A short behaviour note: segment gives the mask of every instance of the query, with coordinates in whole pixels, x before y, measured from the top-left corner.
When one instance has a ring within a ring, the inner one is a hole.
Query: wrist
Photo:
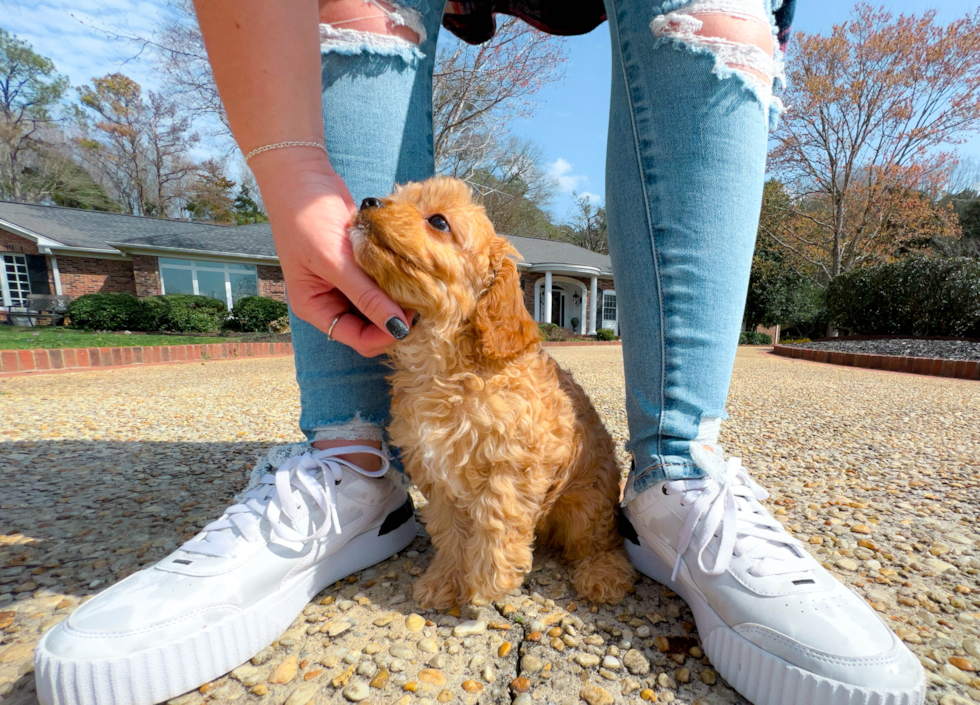
[[[256,154],[246,164],[251,170],[261,190],[265,192],[267,188],[281,188],[283,183],[312,176],[336,178],[337,174],[332,165],[326,152],[317,147],[307,146],[289,146],[269,150]]]

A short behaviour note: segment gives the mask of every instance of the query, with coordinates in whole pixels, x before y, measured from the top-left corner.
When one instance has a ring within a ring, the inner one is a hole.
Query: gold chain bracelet
[[[253,157],[261,153],[279,148],[290,147],[315,147],[327,152],[325,145],[321,143],[309,141],[286,141],[264,146],[252,150],[243,157],[246,163]]]

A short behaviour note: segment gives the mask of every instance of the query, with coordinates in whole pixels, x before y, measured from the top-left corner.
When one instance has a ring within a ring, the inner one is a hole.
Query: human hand
[[[365,357],[381,355],[387,346],[409,332],[408,317],[355,262],[346,227],[357,210],[349,190],[324,157],[297,159],[296,154],[261,154],[261,163],[253,165],[270,220],[292,310],[299,317],[327,333],[334,321],[331,338],[349,346]]]

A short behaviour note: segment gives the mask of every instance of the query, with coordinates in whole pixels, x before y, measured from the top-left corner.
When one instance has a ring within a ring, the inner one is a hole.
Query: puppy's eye
[[[435,229],[447,233],[451,230],[448,222],[442,215],[436,214],[427,219],[429,224]]]

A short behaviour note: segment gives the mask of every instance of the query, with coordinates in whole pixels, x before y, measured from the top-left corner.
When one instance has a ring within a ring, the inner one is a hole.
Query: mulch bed
[[[842,338],[836,339],[791,344],[784,346],[849,353],[957,360],[980,360],[980,340],[935,339],[919,338],[874,338],[868,339]]]

